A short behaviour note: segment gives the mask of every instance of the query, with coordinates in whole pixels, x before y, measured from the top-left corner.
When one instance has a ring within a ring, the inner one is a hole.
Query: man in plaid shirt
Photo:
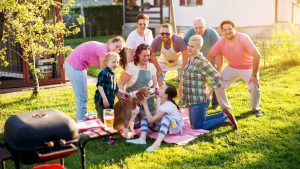
[[[209,62],[203,55],[200,51],[203,44],[203,38],[199,35],[195,35],[190,38],[188,45],[188,51],[189,57],[186,65],[183,71],[183,102],[188,106],[189,110],[190,123],[194,129],[205,129],[210,130],[215,128],[224,123],[228,119],[229,119],[234,129],[237,129],[237,124],[235,119],[228,109],[224,109],[223,112],[218,113],[210,115],[206,115],[210,102],[209,97],[213,90],[207,91],[207,79],[209,78],[212,82],[211,88],[215,89],[220,88],[221,84],[220,74],[218,72]]]

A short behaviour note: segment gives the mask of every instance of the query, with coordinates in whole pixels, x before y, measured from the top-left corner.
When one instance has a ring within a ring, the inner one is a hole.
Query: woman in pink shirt
[[[123,38],[118,36],[111,39],[109,39],[107,43],[103,43],[95,41],[86,42],[77,46],[67,58],[65,64],[66,71],[68,77],[71,82],[76,99],[76,120],[84,120],[87,112],[87,101],[88,97],[87,86],[87,70],[89,66],[99,66],[101,71],[105,67],[105,63],[104,61],[107,53],[112,51],[119,53],[121,58],[120,61],[120,65],[124,68],[127,62],[126,53],[124,48],[125,42]]]

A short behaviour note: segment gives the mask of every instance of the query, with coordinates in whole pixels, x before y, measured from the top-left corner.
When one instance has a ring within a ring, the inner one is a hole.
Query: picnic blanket
[[[190,123],[189,124],[188,110],[186,109],[182,109],[181,111],[184,122],[183,134],[175,134],[173,135],[167,134],[165,138],[164,137],[164,142],[169,143],[174,143],[180,145],[185,145],[189,142],[195,139],[200,135],[202,135],[210,132],[208,131],[210,130],[196,129],[192,129]],[[150,133],[148,136],[153,139],[156,139],[158,135],[158,132],[152,132],[154,133]]]

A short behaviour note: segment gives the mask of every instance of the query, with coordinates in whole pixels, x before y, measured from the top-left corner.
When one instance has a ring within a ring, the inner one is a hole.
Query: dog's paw
[[[120,134],[122,135],[122,136],[127,139],[131,139],[134,138],[135,134],[134,132],[128,132],[127,137],[124,132]]]

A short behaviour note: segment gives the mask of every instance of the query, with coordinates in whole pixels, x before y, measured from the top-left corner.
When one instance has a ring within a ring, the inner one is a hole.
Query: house
[[[187,28],[191,27],[195,17],[203,16],[207,22],[207,26],[212,27],[217,29],[222,21],[229,18],[235,22],[238,30],[247,33],[256,40],[264,40],[270,38],[272,31],[278,23],[285,25],[289,22],[292,22],[296,24],[300,24],[300,0],[250,0],[252,1],[246,0],[173,0],[175,15],[175,21],[178,32],[185,32]],[[168,0],[161,0],[158,2],[163,5],[161,18],[166,18],[170,17],[168,4]],[[153,4],[157,2],[154,0],[143,0]]]

